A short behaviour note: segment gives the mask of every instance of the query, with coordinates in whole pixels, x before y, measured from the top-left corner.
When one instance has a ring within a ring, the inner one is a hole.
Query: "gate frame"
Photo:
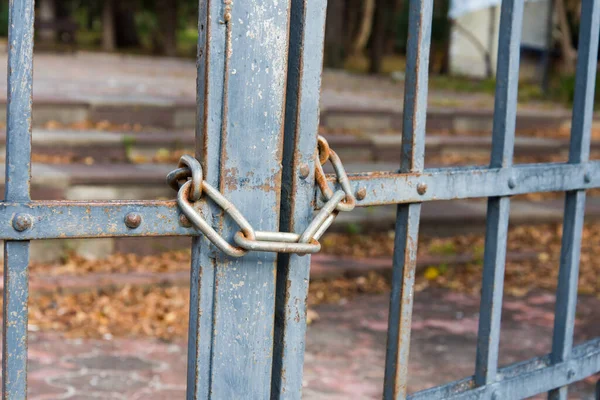
[[[600,337],[573,347],[577,283],[586,190],[600,187],[600,161],[589,161],[600,17],[600,0],[583,0],[569,163],[512,165],[513,155],[523,3],[519,0],[503,0],[502,5],[491,162],[488,168],[468,167],[424,170],[428,69],[433,0],[410,0],[402,155],[399,172],[354,174],[349,177],[353,188],[367,194],[357,205],[398,204],[384,389],[384,399],[406,399],[411,317],[421,203],[426,201],[489,197],[475,376],[407,396],[412,399],[488,399],[523,398],[548,391],[551,399],[567,399],[567,385],[600,372]],[[219,253],[197,231],[181,223],[176,201],[120,201],[100,202],[32,201],[30,197],[34,0],[10,0],[6,178],[5,200],[0,208],[0,238],[5,239],[2,392],[5,399],[27,398],[27,319],[29,240],[132,236],[193,236],[187,398],[194,399],[237,397],[289,399],[301,398],[306,306],[310,263],[308,256],[251,253],[237,262]],[[245,212],[251,223],[261,229],[301,232],[323,200],[315,194],[313,163],[318,125],[320,74],[323,51],[325,4],[317,0],[290,0],[266,4],[201,1],[199,24],[197,156],[203,158],[205,177]],[[548,191],[566,191],[566,195],[552,353],[498,370],[498,352],[510,195]],[[228,240],[236,229],[214,206],[200,201],[196,207]],[[124,223],[132,213],[142,221],[138,227]],[[260,68],[253,76],[247,68]],[[259,142],[266,148],[249,148]],[[331,187],[339,185],[330,177]]]

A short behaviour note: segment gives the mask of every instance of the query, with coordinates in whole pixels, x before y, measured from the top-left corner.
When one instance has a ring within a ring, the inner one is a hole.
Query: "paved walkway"
[[[60,54],[36,53],[34,61],[34,100],[65,100],[108,103],[169,104],[173,102],[195,102],[196,92],[196,68],[194,60],[79,52],[72,54]],[[325,71],[323,77],[322,107],[328,108],[333,106],[343,108],[363,108],[400,111],[402,107],[404,82],[394,82],[387,78],[362,76],[353,75],[337,71]],[[486,94],[451,93],[440,91],[430,91],[430,105],[440,107],[463,107],[468,109],[490,107],[493,103],[493,96]],[[7,66],[6,53],[1,53],[0,58],[0,75],[5,76]],[[6,96],[6,80],[0,80],[0,96]],[[542,107],[547,109],[548,105],[531,104],[527,107]]]
[[[183,341],[168,343],[151,340],[113,339],[103,341],[66,339],[50,334],[32,333],[30,339],[29,398],[33,400],[52,399],[184,399],[186,372],[186,347]],[[384,368],[388,295],[375,296],[361,296],[343,304],[318,306],[316,310],[321,318],[308,329],[304,389],[304,398],[317,400],[373,399],[380,398]],[[478,298],[447,291],[429,289],[416,294],[413,323],[409,391],[416,391],[473,374],[478,314]],[[501,341],[500,364],[505,365],[548,353],[551,345],[554,295],[539,292],[524,299],[505,298]],[[578,306],[575,344],[599,335],[600,329],[597,322],[600,317],[599,300],[591,297],[581,297]],[[573,385],[569,399],[593,399],[593,388],[598,376]]]

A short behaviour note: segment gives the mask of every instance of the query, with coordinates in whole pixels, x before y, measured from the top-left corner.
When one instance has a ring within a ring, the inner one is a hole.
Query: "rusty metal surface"
[[[510,210],[510,197],[493,196],[488,199],[482,288],[475,372],[475,381],[478,386],[489,384],[496,380],[499,346],[505,264]],[[519,69],[521,32],[523,23],[523,2],[519,0],[507,0],[502,2],[501,8],[497,76],[498,81],[495,100],[494,122],[492,135],[491,168],[509,168],[513,164],[518,84]],[[518,177],[510,175],[506,184],[509,190],[515,190],[520,184]]]
[[[498,380],[485,386],[475,387],[474,377],[471,377],[419,392],[409,396],[409,400],[420,400],[441,399],[456,400],[493,399],[497,400],[529,398],[538,394],[579,381],[600,371],[600,337],[581,344],[572,349],[570,362],[551,363],[549,355],[531,359],[502,368],[498,369]]]
[[[422,173],[370,173],[349,175],[350,186],[354,192],[363,190],[369,193],[362,199],[357,198],[356,205],[360,207],[388,204],[401,204],[458,199],[481,198],[492,196],[506,196],[534,192],[567,191],[596,188],[600,187],[600,162],[592,161],[579,164],[543,164],[521,165],[508,168],[453,168],[426,170]],[[200,236],[199,232],[182,222],[177,202],[173,201],[122,201],[88,202],[57,201],[3,202],[0,206],[0,218],[11,223],[0,225],[0,239],[9,240],[136,236]],[[20,232],[14,229],[12,222],[17,214],[31,215],[33,222],[31,228]],[[133,212],[142,215],[142,221],[137,229],[129,229],[124,222],[125,215]],[[324,204],[319,192],[312,192],[312,201],[319,210]],[[341,186],[333,183],[335,176],[329,176],[328,181],[332,190],[342,190]],[[206,219],[205,200],[201,200],[198,209]],[[419,185],[427,185],[427,190],[421,195]],[[517,183],[512,190],[509,186],[510,178]]]
[[[199,112],[197,134],[197,158],[203,160],[204,181],[214,187],[243,214],[256,231],[278,231],[281,183],[281,171],[289,18],[289,1],[267,2],[226,2],[200,2],[200,27],[198,96]],[[188,398],[206,399],[269,398],[271,381],[275,294],[276,253],[250,253],[245,257],[233,259],[217,251],[205,238],[193,242],[188,379]],[[229,244],[239,229],[215,207],[203,206],[207,202],[198,202],[206,220]]]
[[[586,194],[584,190],[566,192],[565,200],[564,216],[559,275],[557,288],[552,350],[551,359],[554,364],[568,362],[572,358],[573,338],[575,326],[581,244],[585,212]],[[594,107],[594,93],[597,71],[597,64],[600,21],[600,3],[596,1],[583,1],[582,6],[575,95],[574,110],[580,110],[573,113],[569,159],[569,163],[577,164],[589,161],[592,122]],[[549,399],[556,400],[569,398],[566,385],[549,393]],[[583,177],[588,181],[592,179],[592,173]],[[597,398],[600,395],[600,386],[598,386]]]
[[[332,223],[340,211],[351,211],[355,208],[356,200],[351,190],[347,175],[340,159],[334,151],[330,150],[325,139],[319,136],[319,149],[326,148],[327,150],[319,154],[315,153],[315,164],[317,168],[316,179],[322,191],[320,195],[327,199],[327,203],[317,214],[302,234],[272,231],[261,232],[258,236],[248,221],[236,206],[211,185],[203,180],[203,171],[199,161],[188,155],[182,156],[176,169],[167,175],[167,183],[178,192],[177,199],[178,205],[187,220],[215,246],[222,252],[231,257],[237,258],[245,255],[250,251],[305,254],[318,252],[321,246],[317,241]],[[203,192],[207,198],[220,207],[224,215],[236,223],[240,231],[235,234],[234,239],[238,248],[227,242],[203,217],[194,207],[194,203],[201,199]],[[321,165],[330,159],[336,172],[336,181],[344,188],[333,193],[327,184]],[[142,217],[135,214],[136,220],[132,222],[133,216],[130,212],[124,221],[129,228],[138,228]]]
[[[412,313],[419,228],[421,209],[421,204],[418,199],[414,204],[399,204],[397,212],[393,260],[393,271],[388,322],[388,334],[383,392],[383,398],[387,400],[404,399],[407,393],[407,385]],[[409,21],[406,57],[407,61],[406,70],[403,131],[402,136],[402,148],[400,156],[400,173],[417,174],[424,170],[424,153],[425,147],[429,60],[433,9],[433,0],[414,0],[409,3]],[[375,191],[387,190],[388,185],[375,190],[364,184],[352,189],[356,190],[363,185],[366,189],[366,196],[362,203],[370,201]],[[431,186],[428,182],[418,181],[412,191],[422,198],[424,184]]]
[[[320,91],[327,1],[291,0],[289,40],[288,75],[286,92],[280,229],[289,232],[302,232],[309,224],[314,210],[314,173],[316,164],[314,159],[318,128]],[[277,270],[275,316],[271,394],[271,400],[284,399],[297,400],[302,398],[303,376],[308,286],[310,273],[310,255],[304,256],[283,254],[278,257]]]
[[[527,193],[576,190],[597,188],[600,184],[600,161],[591,161],[578,164],[524,164],[506,168],[468,167],[452,167],[440,169],[431,169],[418,173],[371,172],[359,174],[349,174],[350,185],[355,192],[364,188],[367,194],[364,200],[357,201],[358,207],[392,204],[402,204],[434,201],[514,195]],[[332,176],[327,178],[333,190],[342,188],[332,182],[336,179]],[[324,204],[322,199],[317,198],[317,208]],[[426,191],[419,190],[420,185],[426,185]],[[512,179],[513,185],[509,185]]]
[[[600,338],[573,348],[573,339],[579,256],[586,190],[600,187],[600,161],[588,161],[600,20],[600,4],[593,0],[583,0],[575,99],[569,164],[512,165],[515,123],[522,2],[511,0],[502,2],[495,117],[491,166],[484,168],[465,167],[424,170],[428,69],[433,0],[410,0],[403,138],[399,172],[369,172],[347,175],[339,158],[324,139],[317,142],[320,85],[326,4],[320,1],[296,0],[277,2],[199,2],[197,158],[184,157],[168,181],[178,193],[178,200],[87,202],[30,201],[31,112],[34,0],[10,0],[6,198],[0,205],[0,239],[5,240],[3,348],[3,399],[27,398],[27,319],[29,240],[38,239],[132,236],[193,236],[188,351],[188,399],[241,398],[301,399],[307,295],[311,253],[321,250],[318,240],[340,211],[349,211],[355,206],[398,205],[384,393],[386,399],[406,399],[414,280],[421,202],[490,197],[477,363],[475,376],[408,396],[414,399],[469,398],[499,399],[528,397],[550,390],[552,399],[567,399],[566,385],[600,372]],[[509,196],[545,191],[567,191],[552,354],[501,369],[496,369]],[[326,177],[321,165],[329,160],[337,174]],[[301,254],[274,254],[287,251]]]
[[[34,0],[11,0],[9,4],[8,73],[7,128],[6,158],[5,201],[26,202],[30,200],[31,155],[32,92],[33,80]],[[2,368],[3,372],[2,395],[4,399],[25,399],[27,395],[27,350],[29,279],[29,242],[5,241],[4,246],[3,338]],[[19,231],[28,231],[31,227],[31,217],[23,213],[15,218],[3,218],[4,224]]]
[[[75,238],[110,237],[129,236],[133,237],[156,236],[194,236],[198,234],[195,230],[184,226],[180,220],[181,212],[178,207],[176,201],[121,201],[99,202],[34,201],[23,203],[4,202],[0,208],[0,218],[10,222],[1,226],[2,239],[23,240]],[[30,227],[21,231],[14,228],[13,224],[17,217],[24,215],[30,216],[32,222]],[[137,227],[131,228],[131,223],[138,223]]]

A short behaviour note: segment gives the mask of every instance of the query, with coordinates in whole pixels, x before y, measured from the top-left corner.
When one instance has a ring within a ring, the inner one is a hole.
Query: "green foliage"
[[[466,77],[454,76],[447,76],[435,75],[430,77],[430,87],[433,89],[461,93],[485,93],[493,95],[495,93],[496,83],[496,79],[475,79]],[[520,103],[534,100],[544,100],[544,94],[539,85],[540,84],[523,81],[519,83],[518,99]],[[551,97],[556,99],[556,96]]]
[[[177,41],[178,47],[180,54],[185,56],[194,57],[197,52],[198,34],[198,30],[196,26],[191,26],[184,29],[179,29],[177,36]]]
[[[450,76],[432,76],[430,79],[430,86],[435,89],[456,92],[462,92],[475,93],[480,92],[493,94],[495,91],[495,86],[496,82],[495,79],[476,79],[464,77]]]
[[[130,135],[125,135],[122,140],[123,145],[125,149],[125,151],[127,158],[131,158],[131,153],[136,141],[135,137]]]
[[[151,10],[145,8],[135,13],[135,23],[140,39],[144,48],[153,48],[153,39],[157,34],[159,30],[159,25],[157,15]]]
[[[575,96],[575,92],[576,80],[574,75],[570,75],[566,76],[563,76],[558,79],[556,86],[553,90],[555,97],[569,105],[573,104]],[[596,88],[594,100],[594,103],[598,104],[598,100],[600,100],[600,94],[598,89],[600,81],[600,76],[596,75]]]
[[[5,37],[8,35],[8,25],[9,15],[8,2],[1,2],[0,5],[0,36]]]
[[[484,256],[485,250],[484,246],[478,245],[480,246],[475,246],[473,249],[473,255],[475,258],[483,260]]]
[[[357,223],[353,222],[351,222],[346,225],[346,232],[351,235],[356,235],[361,233],[362,229],[361,225]]]
[[[448,269],[448,264],[446,263],[441,263],[443,264],[439,264],[437,267],[440,273],[440,274],[444,275],[443,274],[447,273]]]
[[[429,248],[429,253],[436,255],[447,256],[456,255],[457,253],[457,249],[454,243],[450,242],[445,242],[447,243],[440,243],[432,244]]]

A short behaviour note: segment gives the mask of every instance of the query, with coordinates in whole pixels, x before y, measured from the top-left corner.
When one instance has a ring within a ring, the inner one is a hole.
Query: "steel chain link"
[[[203,180],[203,171],[199,161],[188,155],[182,156],[176,169],[167,175],[167,183],[178,192],[177,201],[181,211],[188,219],[192,225],[206,236],[219,250],[232,257],[240,257],[252,251],[305,254],[319,252],[321,248],[319,240],[341,211],[347,212],[354,209],[356,202],[347,174],[339,157],[330,147],[325,139],[319,135],[315,163],[315,180],[323,198],[326,202],[302,234],[283,232],[269,232],[255,231],[239,210],[215,188]],[[234,241],[237,247],[230,244],[210,225],[194,207],[193,203],[199,201],[204,194],[224,210],[239,227],[240,231],[234,235]],[[331,162],[342,190],[333,191],[329,186],[323,168],[327,161]]]

